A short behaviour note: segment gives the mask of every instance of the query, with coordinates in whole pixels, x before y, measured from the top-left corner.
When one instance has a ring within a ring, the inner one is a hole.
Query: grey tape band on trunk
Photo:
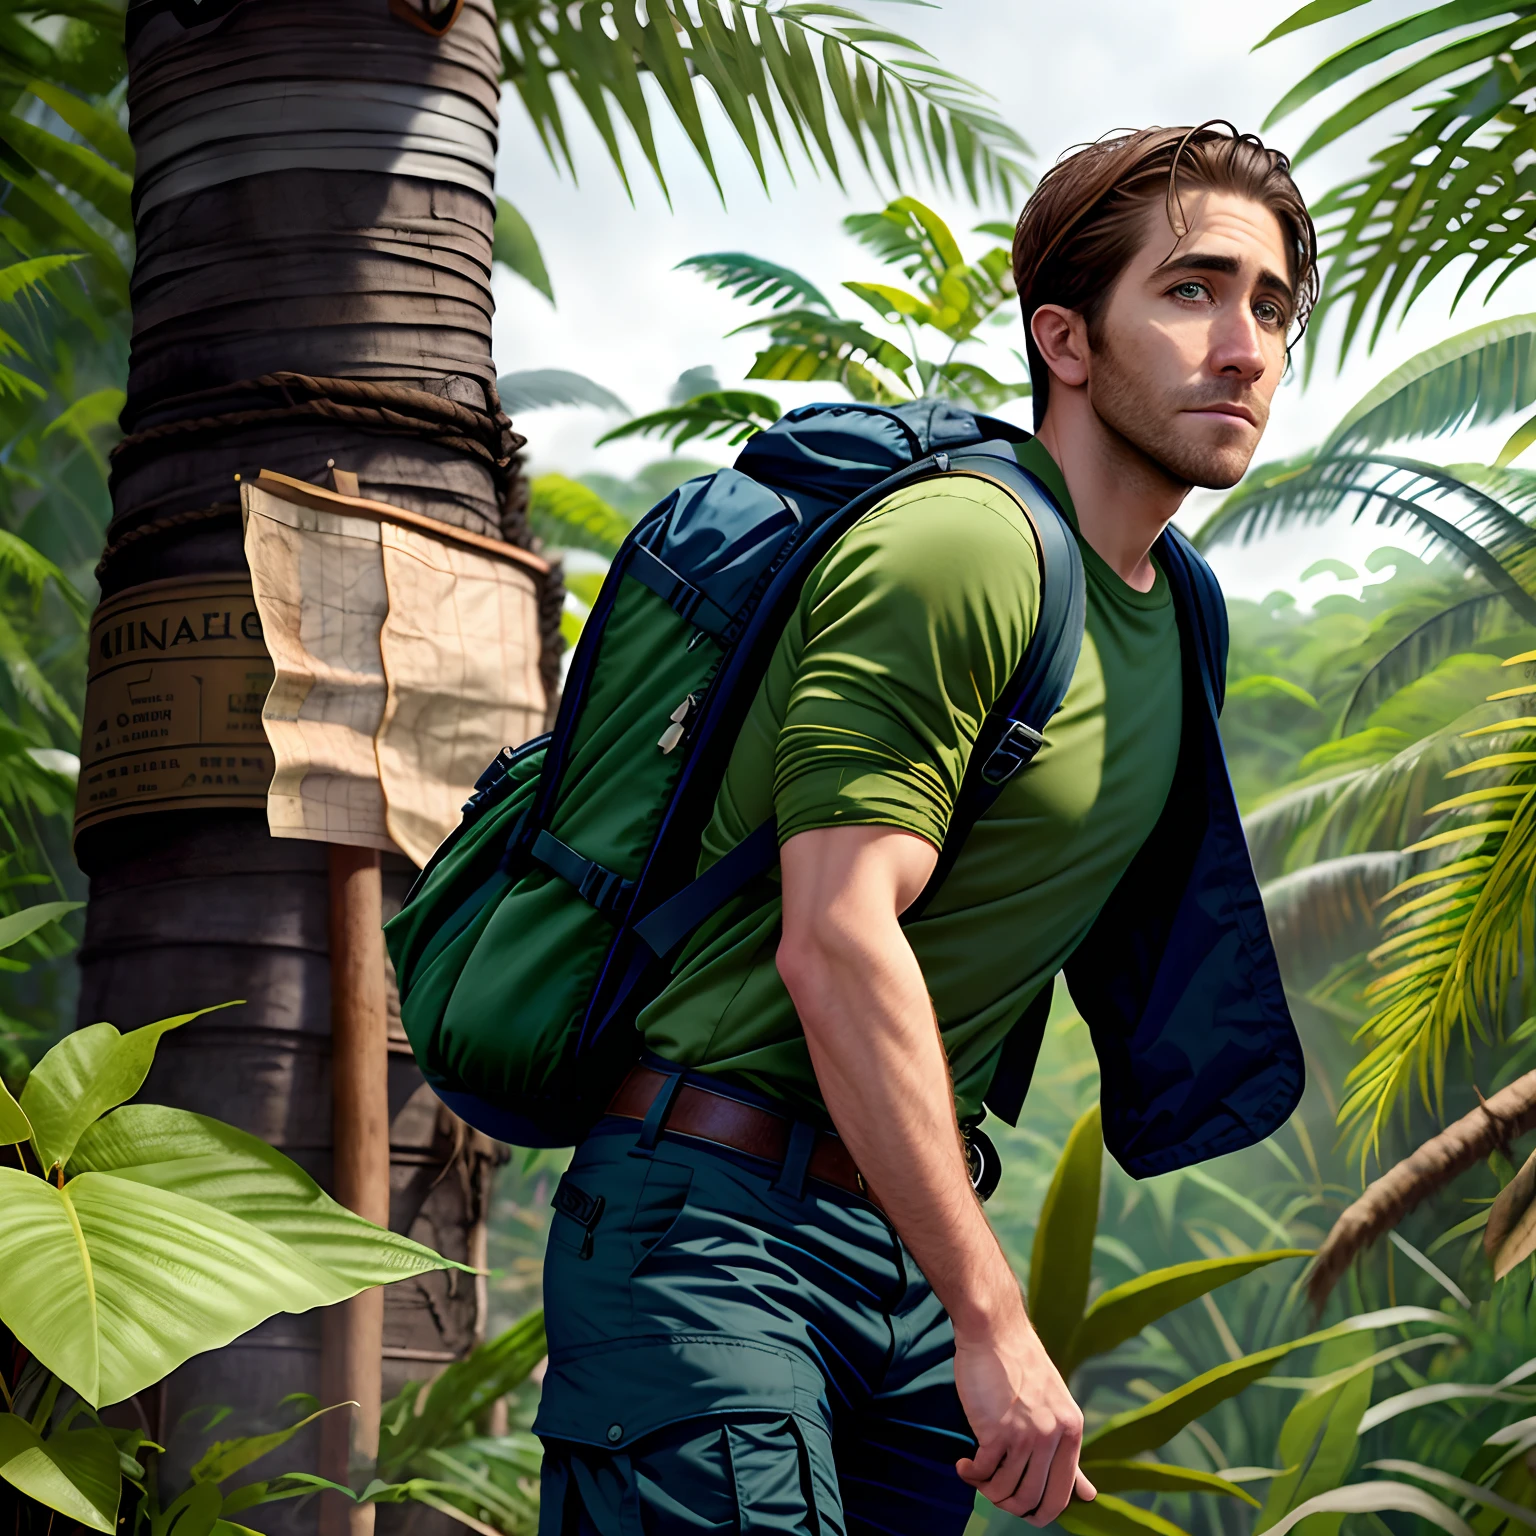
[[[471,188],[493,201],[497,124],[479,103],[449,90],[400,82],[344,80],[322,82],[274,80],[201,95],[170,113],[161,113],[153,129],[136,140],[138,205],[143,212],[165,201],[246,176],[295,169],[369,170],[455,183]]]

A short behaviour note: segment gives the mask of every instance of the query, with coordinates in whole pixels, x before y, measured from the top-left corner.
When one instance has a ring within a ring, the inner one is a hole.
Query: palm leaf
[[[628,412],[628,406],[609,390],[582,374],[562,369],[536,369],[505,374],[497,380],[497,390],[504,409],[513,414],[567,405],[587,405],[610,411]]]
[[[628,437],[656,436],[668,439],[674,451],[684,443],[697,438],[707,440],[724,438],[732,446],[738,446],[774,422],[782,414],[778,403],[768,396],[742,391],[718,391],[699,395],[681,404],[636,418],[613,429],[598,439],[598,445]]]
[[[1385,378],[1347,413],[1322,447],[1321,454],[1376,448],[1391,442],[1438,435],[1489,422],[1536,402],[1536,315],[1527,314],[1479,326],[1416,355]]]
[[[1269,930],[1288,984],[1303,988],[1370,947],[1378,933],[1376,906],[1399,882],[1404,872],[1404,857],[1395,851],[1354,854],[1317,862],[1264,884],[1261,891]]]
[[[132,178],[85,146],[64,139],[13,114],[0,114],[0,138],[27,163],[48,175],[69,192],[93,206],[124,234],[132,233]]]
[[[1369,666],[1358,681],[1346,704],[1339,728],[1342,736],[1359,729],[1385,699],[1429,672],[1452,655],[1473,650],[1485,642],[1509,634],[1518,624],[1517,616],[1503,593],[1489,593],[1462,600],[1420,623]]]
[[[804,381],[833,381],[843,384],[855,398],[885,403],[908,397],[900,391],[912,392],[908,373],[913,361],[894,344],[874,334],[855,321],[820,314],[809,310],[792,310],[763,317],[736,328],[732,335],[753,330],[768,330],[769,342],[757,355],[746,377],[756,379]]]
[[[690,257],[678,264],[678,270],[695,270],[706,280],[732,296],[754,305],[767,304],[779,311],[792,304],[810,305],[832,315],[832,306],[816,286],[791,269],[739,252],[721,252]]]
[[[492,258],[527,281],[551,303],[555,303],[552,285],[541,249],[531,228],[521,213],[506,199],[497,197],[493,234]]]
[[[964,361],[949,361],[929,369],[925,382],[925,393],[945,398],[955,399],[979,411],[990,412],[1011,401],[1027,397],[1032,393],[1029,381],[1007,382],[1000,380],[976,364]]]
[[[789,167],[791,142],[841,184],[842,171],[829,129],[834,116],[865,167],[895,179],[916,173],[977,200],[991,192],[1010,201],[1029,182],[1023,163],[1030,149],[977,88],[934,63],[917,43],[845,6],[810,0],[708,0],[692,7],[679,0],[579,0],[558,7],[543,0],[496,0],[506,81],[518,93],[549,156],[573,171],[563,110],[551,82],[558,75],[570,87],[627,184],[627,169],[613,117],[614,106],[633,132],[652,171],[666,188],[642,77],[649,76],[718,189],[720,185],[711,138],[697,103],[699,82],[707,84],[765,186],[769,154]]]
[[[529,510],[531,524],[536,534],[548,544],[562,548],[586,548],[612,557],[629,531],[631,524],[591,488],[557,474],[546,474],[531,481]]]
[[[1531,493],[1532,482],[1523,478],[1507,481],[1503,497],[1465,466],[1438,466],[1399,456],[1349,453],[1323,457],[1310,455],[1263,468],[1244,480],[1199,529],[1195,543],[1204,550],[1228,541],[1247,542],[1277,529],[1321,522],[1352,503],[1354,521],[1371,515],[1380,527],[1407,525],[1454,555],[1466,568],[1477,571],[1528,622],[1536,623],[1536,602],[1514,577],[1512,567],[1536,555],[1536,535],[1516,510]]]

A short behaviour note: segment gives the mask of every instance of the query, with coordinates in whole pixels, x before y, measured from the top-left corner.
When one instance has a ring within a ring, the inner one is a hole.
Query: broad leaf
[[[1536,1510],[1517,1505],[1498,1494],[1465,1479],[1418,1462],[1398,1459],[1385,1459],[1369,1463],[1369,1469],[1391,1472],[1425,1481],[1477,1503],[1531,1529],[1536,1529]]]
[[[1056,1522],[1073,1536],[1189,1536],[1183,1529],[1157,1514],[1106,1493],[1088,1502],[1074,1498]]]
[[[223,1122],[165,1105],[127,1105],[101,1120],[83,1135],[66,1170],[70,1176],[103,1174],[202,1204],[285,1244],[356,1291],[438,1268],[473,1269],[442,1257],[405,1236],[371,1224],[336,1202],[297,1164],[264,1141]]]
[[[0,1146],[7,1146],[30,1140],[32,1136],[32,1129],[25,1113],[4,1083],[0,1080]]]
[[[493,259],[525,279],[553,304],[554,296],[551,281],[538,242],[526,220],[506,199],[498,197],[493,233]]]
[[[21,1104],[33,1128],[32,1145],[45,1172],[67,1162],[84,1130],[102,1115],[135,1095],[148,1075],[161,1035],[216,1009],[210,1008],[162,1020],[124,1034],[108,1023],[99,1023],[73,1032],[53,1047],[31,1071],[21,1096]]]
[[[1098,1223],[1103,1147],[1099,1105],[1094,1105],[1079,1118],[1069,1135],[1044,1200],[1033,1243],[1028,1293],[1028,1314],[1051,1359],[1061,1367],[1070,1357],[1072,1339],[1083,1319],[1091,1277],[1093,1242]]]
[[[27,1497],[91,1529],[109,1533],[115,1530],[121,1487],[118,1452],[110,1434],[101,1427],[56,1431],[44,1438],[27,1421],[11,1413],[0,1413],[0,1478]]]
[[[0,1271],[0,1319],[38,1360],[95,1406],[120,1400],[157,1381],[193,1354],[223,1345],[277,1311],[300,1312],[344,1299],[364,1288],[449,1264],[423,1247],[371,1225],[335,1204],[297,1166],[260,1140],[215,1121],[159,1105],[119,1108],[82,1134],[64,1188],[20,1172],[0,1168],[0,1248],[9,1258]]]
[[[1260,1502],[1243,1489],[1219,1475],[1185,1467],[1138,1460],[1085,1460],[1081,1463],[1083,1470],[1100,1494],[1133,1491],[1212,1493],[1234,1497],[1256,1508]]]
[[[1086,1359],[1108,1352],[1166,1314],[1246,1274],[1281,1260],[1309,1256],[1310,1250],[1290,1248],[1219,1259],[1194,1261],[1150,1272],[1105,1292],[1093,1303],[1072,1336],[1063,1367],[1068,1374]]]

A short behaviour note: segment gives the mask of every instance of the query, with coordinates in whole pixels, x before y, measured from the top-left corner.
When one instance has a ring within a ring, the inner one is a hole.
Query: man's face
[[[1100,418],[1181,484],[1223,489],[1233,486],[1247,469],[1267,422],[1271,400],[1284,369],[1286,336],[1295,310],[1286,247],[1278,219],[1263,205],[1236,194],[1193,190],[1182,195],[1189,232],[1175,244],[1161,199],[1147,211],[1143,244],[1121,275],[1100,317],[1088,375],[1089,400]]]

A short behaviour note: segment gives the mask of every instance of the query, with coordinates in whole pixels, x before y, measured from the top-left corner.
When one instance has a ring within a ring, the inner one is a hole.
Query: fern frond
[[[777,311],[794,304],[807,305],[832,315],[832,305],[814,284],[793,270],[745,253],[721,252],[687,258],[676,266],[678,270],[692,270],[721,290],[753,305],[766,304]]]

